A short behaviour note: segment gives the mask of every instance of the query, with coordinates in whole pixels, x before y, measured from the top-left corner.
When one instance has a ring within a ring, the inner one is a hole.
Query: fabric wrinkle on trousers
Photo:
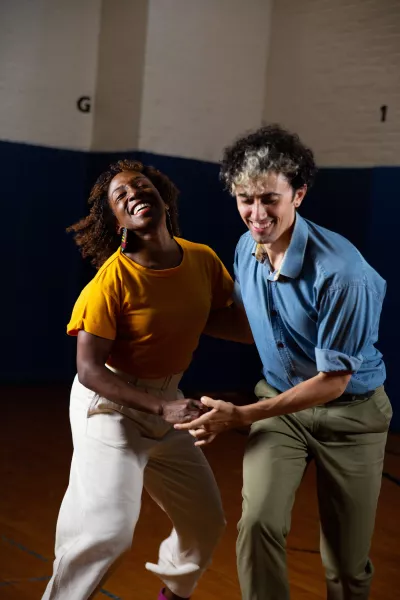
[[[136,523],[139,517],[143,486],[172,521],[173,529],[169,537],[161,543],[157,564],[147,563],[146,568],[156,574],[171,591],[182,597],[189,597],[201,576],[211,561],[213,551],[225,528],[225,522],[220,495],[211,469],[202,451],[194,445],[194,439],[186,432],[177,431],[160,417],[120,406],[96,394],[82,385],[76,376],[71,391],[70,416],[74,450],[72,459],[69,484],[60,509],[57,525],[53,574],[42,600],[87,600],[96,592],[118,559],[130,548]],[[159,380],[128,379],[140,389],[171,400],[183,395],[178,389],[181,374]]]
[[[243,600],[289,600],[290,595],[286,559],[286,538],[290,530],[292,509],[296,492],[311,457],[315,460],[320,521],[320,552],[326,575],[328,600],[368,600],[373,570],[369,553],[381,483],[385,446],[392,410],[384,389],[380,386],[370,398],[352,400],[338,399],[332,402],[287,415],[258,421],[252,425],[244,457],[243,482],[243,509],[237,544],[238,571]],[[279,392],[262,380],[254,389],[258,398],[275,397]]]

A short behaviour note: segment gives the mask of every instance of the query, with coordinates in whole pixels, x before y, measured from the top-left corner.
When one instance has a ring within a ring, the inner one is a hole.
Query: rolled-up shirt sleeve
[[[341,287],[330,288],[325,292],[319,307],[317,343],[315,350],[316,364],[319,372],[325,372],[346,371],[354,373],[358,371],[363,361],[363,351],[368,343],[376,341],[382,301],[375,292],[362,282]]]

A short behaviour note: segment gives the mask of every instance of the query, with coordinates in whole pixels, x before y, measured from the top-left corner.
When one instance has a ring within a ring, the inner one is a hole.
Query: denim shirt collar
[[[302,269],[308,238],[308,227],[306,221],[297,213],[291,240],[285,256],[284,261],[280,270],[279,275],[293,279],[298,277]],[[260,262],[269,264],[268,257],[263,249],[262,245],[255,243],[252,255]]]

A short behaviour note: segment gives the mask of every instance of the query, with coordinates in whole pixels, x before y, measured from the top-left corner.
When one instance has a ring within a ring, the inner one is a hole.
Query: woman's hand
[[[171,424],[188,423],[198,418],[209,410],[200,401],[192,399],[183,399],[181,400],[167,401],[162,403],[162,409],[160,414],[164,419],[166,421]]]
[[[235,406],[231,403],[220,400],[216,400],[206,397],[202,397],[201,402],[206,409],[206,414],[203,413],[200,417],[190,422],[185,421],[184,424],[177,424],[175,428],[181,430],[188,430],[193,437],[196,438],[195,446],[202,446],[211,443],[219,433],[234,428],[243,426],[247,424],[244,420],[240,407]]]

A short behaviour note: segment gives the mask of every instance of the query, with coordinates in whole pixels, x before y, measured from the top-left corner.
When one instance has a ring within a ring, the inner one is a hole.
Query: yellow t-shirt
[[[231,305],[233,282],[228,272],[213,250],[207,246],[176,238],[183,251],[182,263],[174,268],[163,270],[148,269],[134,262],[118,250],[103,264],[96,275],[81,293],[74,307],[71,319],[67,327],[67,333],[75,337],[80,330],[115,341],[107,365],[141,378],[159,378],[187,370],[211,310]]]

